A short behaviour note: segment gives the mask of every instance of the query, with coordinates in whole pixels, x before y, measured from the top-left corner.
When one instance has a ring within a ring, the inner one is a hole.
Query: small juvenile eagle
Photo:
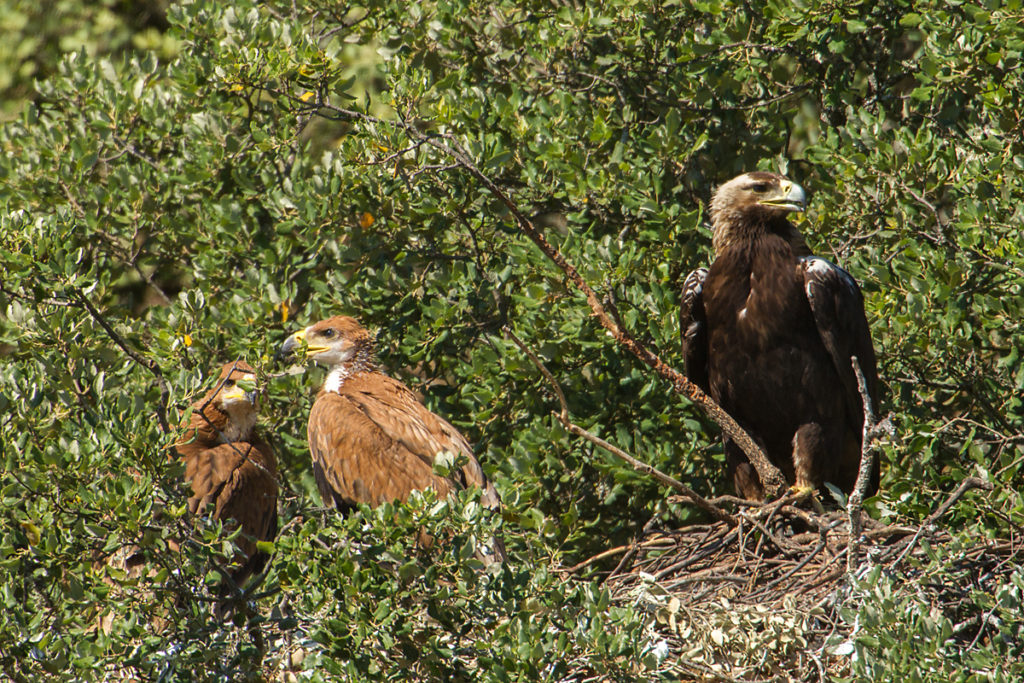
[[[305,356],[330,369],[313,405],[308,422],[308,439],[315,479],[323,500],[344,512],[361,502],[374,506],[393,500],[404,501],[413,490],[433,489],[441,496],[472,485],[482,489],[482,504],[497,511],[501,502],[493,485],[489,482],[466,439],[455,427],[426,408],[403,383],[383,373],[376,362],[373,336],[352,317],[337,316],[319,322],[287,338],[278,355],[288,357],[305,342]],[[444,452],[466,457],[466,463],[450,477],[437,476],[432,468],[436,457]],[[500,539],[494,539],[493,548],[480,556],[485,561],[504,561],[505,553]]]
[[[194,404],[183,438],[175,447],[185,462],[185,477],[193,490],[188,502],[192,514],[201,514],[211,503],[213,518],[220,520],[234,520],[243,530],[236,542],[244,557],[239,558],[231,577],[237,587],[250,576],[262,570],[268,558],[266,554],[257,550],[256,541],[272,541],[278,532],[277,501],[278,491],[276,462],[270,447],[255,430],[257,416],[254,391],[256,378],[253,369],[242,360],[224,364],[214,387]]]
[[[811,255],[800,232],[785,218],[788,213],[805,209],[805,193],[801,187],[775,173],[753,172],[736,177],[719,188],[710,203],[715,259],[710,269],[698,268],[686,278],[682,292],[681,327],[686,373],[749,433],[798,491],[813,490],[827,481],[850,493],[857,477],[862,439],[863,407],[850,357],[857,357],[873,404],[877,409],[878,383],[875,356],[859,287],[848,273],[825,259]],[[740,448],[726,436],[725,449],[738,494],[759,501],[764,495],[760,480]],[[873,472],[872,490],[878,487],[877,463]]]

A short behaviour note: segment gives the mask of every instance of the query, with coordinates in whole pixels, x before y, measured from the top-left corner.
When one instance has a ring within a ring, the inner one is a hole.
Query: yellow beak
[[[294,354],[296,349],[306,343],[306,330],[300,330],[286,339],[277,353],[277,358],[282,359],[287,358]],[[321,345],[306,345],[305,354],[307,358],[327,350],[329,347]]]
[[[802,187],[788,180],[781,183],[779,193],[773,196],[765,198],[759,202],[760,204],[784,209],[787,211],[803,211],[806,205],[806,195]]]
[[[232,401],[242,399],[249,400],[246,392],[241,389],[236,387],[222,394],[222,399],[228,401]]]

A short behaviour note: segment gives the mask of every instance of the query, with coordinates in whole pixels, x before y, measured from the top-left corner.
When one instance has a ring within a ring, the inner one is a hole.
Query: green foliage
[[[64,54],[79,52],[93,56],[120,53],[131,48],[150,50],[163,57],[172,58],[177,52],[177,42],[164,30],[168,27],[164,16],[167,0],[145,0],[133,2],[106,0],[83,2],[76,0],[52,0],[42,3],[26,2],[22,0],[3,0],[0,4],[0,23],[5,39],[0,46],[0,120],[7,120],[17,116],[25,105],[25,100],[33,97],[33,80],[48,78]]]
[[[147,24],[112,3],[63,3],[46,15],[19,7],[5,14],[24,38],[0,62],[0,89],[32,102],[0,131],[0,357],[0,487],[6,512],[0,530],[0,664],[15,681],[73,670],[79,678],[102,678],[120,667],[148,677],[243,677],[281,662],[257,657],[245,627],[211,625],[205,583],[217,560],[230,554],[216,528],[186,519],[180,468],[168,455],[175,425],[219,361],[246,357],[266,378],[273,350],[290,330],[330,314],[349,313],[377,330],[383,363],[468,435],[506,503],[501,527],[513,559],[504,571],[480,573],[465,546],[497,522],[427,498],[339,520],[319,508],[303,438],[315,375],[265,380],[262,426],[276,437],[282,475],[281,532],[258,605],[267,638],[302,643],[311,675],[383,678],[459,676],[515,680],[656,676],[641,612],[613,604],[600,588],[568,579],[557,568],[627,541],[655,515],[666,525],[686,524],[700,515],[671,502],[653,482],[568,434],[550,413],[559,407],[543,377],[502,330],[507,326],[532,348],[564,389],[574,421],[708,495],[727,491],[717,437],[708,420],[609,339],[591,318],[585,300],[518,229],[507,208],[450,151],[464,155],[545,232],[594,287],[617,300],[627,329],[678,366],[677,288],[682,274],[709,260],[709,231],[702,208],[715,184],[754,167],[783,170],[815,194],[801,227],[818,253],[834,257],[860,279],[899,438],[886,449],[878,515],[919,520],[965,474],[980,474],[999,484],[988,499],[961,502],[950,515],[957,534],[1001,536],[1021,518],[1020,481],[1023,441],[1024,260],[1018,235],[1024,201],[1019,3],[873,2],[613,2],[577,7],[545,3],[222,3],[194,0]],[[857,675],[867,676],[911,655],[858,640]],[[141,549],[148,573],[126,577],[107,560],[130,546]],[[1020,654],[988,643],[974,644],[955,661]],[[416,547],[414,529],[424,524],[444,540],[428,552]],[[911,614],[920,603],[892,584],[892,605]],[[940,627],[907,620],[913,634]],[[947,656],[943,640],[926,658]],[[1020,620],[1006,609],[1006,629]]]
[[[897,577],[886,575],[878,566],[855,584],[841,615],[853,628],[853,636],[847,641],[829,643],[827,650],[851,656],[852,672],[860,680],[884,678],[912,681],[1012,681],[1024,674],[1020,636],[1022,626],[1019,616],[1024,578],[1017,570],[995,580],[989,567],[982,576],[972,576],[960,548],[950,552],[932,551],[930,563],[920,569],[916,590],[908,591]]]

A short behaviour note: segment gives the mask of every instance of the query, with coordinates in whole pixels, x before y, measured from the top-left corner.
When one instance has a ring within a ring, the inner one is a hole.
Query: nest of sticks
[[[940,518],[970,489],[992,489],[991,483],[969,477],[919,526],[887,525],[868,518],[854,522],[849,511],[810,511],[794,504],[792,497],[761,505],[726,497],[704,502],[712,506],[731,505],[739,511],[713,522],[670,531],[646,529],[633,543],[608,550],[571,568],[576,572],[618,559],[616,567],[602,578],[617,603],[642,607],[650,612],[650,647],[661,673],[689,680],[824,680],[849,673],[855,625],[841,616],[843,607],[856,607],[859,597],[857,584],[877,568],[907,582],[920,578],[930,549],[950,542],[953,537],[939,525]],[[955,636],[972,645],[986,637],[990,624],[965,602],[971,590],[990,591],[1018,567],[1022,548],[1014,541],[981,541],[975,546],[959,549],[950,569],[939,582],[932,577],[916,586],[937,609],[959,621]],[[859,525],[860,534],[850,536]]]

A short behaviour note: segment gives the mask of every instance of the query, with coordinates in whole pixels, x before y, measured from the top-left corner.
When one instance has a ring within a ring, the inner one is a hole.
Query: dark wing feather
[[[707,268],[698,268],[689,274],[683,283],[680,311],[680,328],[686,375],[705,392],[709,390],[708,367],[708,347],[706,315],[703,298],[703,288],[708,272]]]
[[[842,384],[848,417],[853,425],[863,425],[863,407],[851,358],[857,357],[874,410],[878,411],[878,380],[875,355],[865,314],[862,294],[854,278],[843,269],[818,256],[799,259],[798,267],[801,271],[807,296],[819,334],[834,363]]]

